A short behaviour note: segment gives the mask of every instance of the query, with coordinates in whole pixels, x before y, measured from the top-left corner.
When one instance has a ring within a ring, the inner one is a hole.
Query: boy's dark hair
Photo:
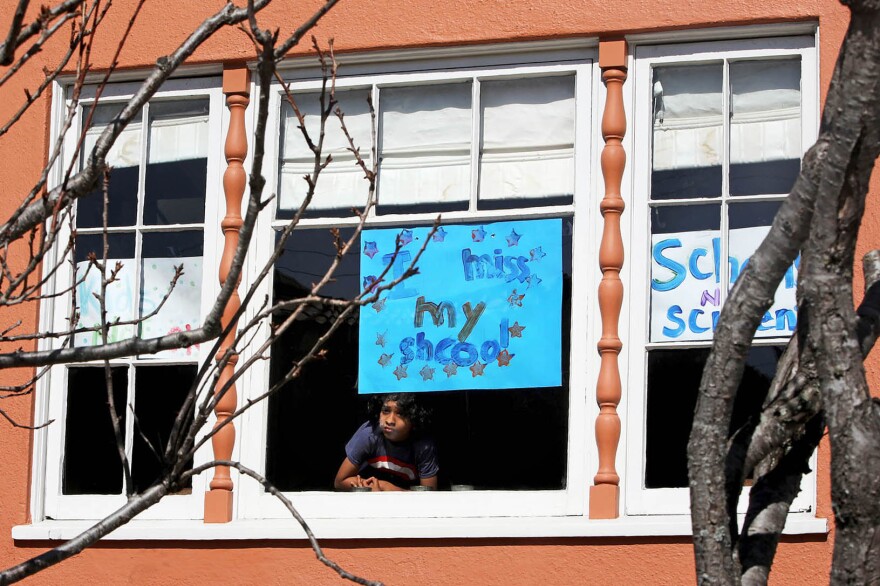
[[[368,410],[370,419],[377,422],[382,409],[386,402],[391,401],[396,402],[400,415],[410,421],[414,432],[420,433],[426,430],[430,424],[430,411],[418,402],[414,393],[391,393],[371,396],[368,405]]]

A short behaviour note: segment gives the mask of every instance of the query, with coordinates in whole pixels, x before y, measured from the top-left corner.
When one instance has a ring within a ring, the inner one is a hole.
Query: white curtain
[[[471,83],[427,85],[409,88],[391,88],[381,90],[381,169],[379,193],[379,205],[393,205],[427,203],[450,203],[468,201],[470,192],[470,148],[472,137]]]
[[[800,158],[802,149],[800,127],[800,62],[795,60],[772,60],[768,61],[748,61],[732,63],[730,67],[731,107],[731,163],[747,163]]]
[[[333,161],[321,174],[310,208],[320,210],[356,207],[361,208],[365,205],[368,192],[368,184],[360,167],[356,165],[354,156],[348,149],[349,143],[335,114],[326,120],[323,156],[331,155]],[[302,177],[313,172],[314,163],[313,154],[306,142],[299,127],[299,122],[290,104],[284,99],[282,109],[282,149],[280,171],[279,206],[282,210],[297,210],[307,192],[307,184]],[[368,103],[369,89],[338,91],[336,95],[339,107],[344,114],[345,124],[369,169],[371,164],[372,126]],[[295,96],[296,103],[304,117],[306,128],[312,140],[317,141],[319,137],[320,119],[319,93],[306,93]]]
[[[653,169],[658,170],[714,166],[721,164],[722,151],[722,64],[664,67],[654,69],[654,118]]]
[[[800,62],[795,60],[755,60],[730,63],[731,116],[730,125],[730,160],[732,164],[761,162],[801,158],[800,123]],[[666,67],[654,69],[654,88],[655,112],[653,168],[659,170],[720,165],[722,153],[722,64]]]
[[[142,133],[140,112],[124,129],[111,148],[106,158],[108,165],[118,168],[138,166],[141,154],[141,139]],[[120,105],[99,105],[93,114],[92,125],[88,128],[83,145],[82,157],[83,161],[89,156],[98,139],[105,129],[107,125],[120,110]],[[84,118],[88,113],[88,106],[82,110]]]
[[[485,82],[481,84],[482,130],[482,143],[479,198],[485,200],[532,198],[574,194],[574,150],[575,118],[574,77],[547,77]]]

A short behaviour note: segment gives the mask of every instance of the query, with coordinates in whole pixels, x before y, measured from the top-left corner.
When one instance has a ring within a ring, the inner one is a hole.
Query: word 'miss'
[[[477,255],[472,253],[469,248],[464,248],[461,252],[461,256],[465,281],[471,281],[475,278],[502,278],[507,282],[517,279],[520,283],[524,282],[531,273],[526,263],[530,260],[524,256],[504,256],[499,248],[493,251],[495,255],[494,259],[487,254]]]
[[[484,312],[486,305],[482,300],[474,308],[469,301],[460,307],[466,320],[456,337],[445,337],[435,344],[428,340],[424,332],[418,332],[415,337],[409,336],[401,340],[399,347],[402,354],[400,363],[405,365],[417,360],[429,361],[434,360],[443,365],[453,362],[458,366],[465,367],[472,365],[480,358],[487,363],[495,359],[501,350],[509,346],[508,318],[500,319],[499,330],[499,340],[484,340],[478,349],[476,345],[466,341]],[[417,328],[423,328],[425,312],[431,315],[433,325],[439,327],[446,323],[449,328],[455,328],[457,324],[457,313],[453,304],[447,300],[438,304],[425,300],[425,296],[420,296],[416,301],[413,325]]]

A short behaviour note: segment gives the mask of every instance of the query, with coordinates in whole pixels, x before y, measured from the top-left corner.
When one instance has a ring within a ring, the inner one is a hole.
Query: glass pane
[[[332,161],[321,173],[307,216],[351,216],[353,207],[361,209],[366,205],[369,185],[349,148],[349,143],[334,112],[326,121],[322,156],[332,156]],[[312,173],[314,166],[314,155],[306,143],[293,109],[289,102],[282,95],[282,128],[278,210],[277,218],[292,218],[306,195],[308,186],[303,177]],[[344,114],[345,125],[367,166],[371,167],[372,123],[368,101],[370,89],[336,91],[337,106]],[[317,141],[320,133],[320,93],[302,93],[294,97],[302,115],[311,140]]]
[[[653,69],[653,107],[654,117],[652,161],[651,195],[653,199],[716,197],[721,196],[722,178],[722,131],[723,117],[722,94],[723,75],[722,64],[659,67]]]
[[[680,350],[653,350],[648,352],[648,385],[645,448],[645,488],[675,488],[688,486],[687,465],[687,448],[702,372],[709,354],[709,348]],[[729,433],[733,433],[747,422],[749,415],[759,410],[765,398],[784,347],[754,347],[750,350],[735,402]]]
[[[574,135],[575,121],[574,76],[566,76],[483,82],[481,86],[482,130],[479,199],[479,209],[491,209],[570,204],[573,198],[574,184]]]
[[[269,399],[266,463],[266,476],[282,490],[331,490],[336,472],[344,455],[344,446],[359,423],[359,405],[357,399],[358,314],[356,310],[325,344],[326,359],[313,362],[303,372]],[[275,265],[273,295],[274,303],[303,297],[324,274],[337,254],[334,239],[327,229],[301,230],[293,232],[284,247],[284,253]],[[300,319],[273,344],[270,365],[270,384],[274,384],[286,374],[297,359],[303,356],[326,330],[339,311],[331,306],[311,305],[305,310]],[[358,254],[345,256],[335,278],[321,293],[327,297],[341,299],[355,297],[360,291]],[[294,310],[290,308],[277,312],[273,319],[276,324],[283,322]],[[340,230],[341,238],[351,237],[352,229]],[[303,415],[307,414],[327,413],[328,419]],[[353,251],[361,249],[359,241]]]
[[[200,223],[204,221],[207,167],[209,104],[207,99],[151,103],[148,157],[145,185],[144,212],[144,224]]]
[[[122,494],[123,472],[109,412],[104,367],[74,367],[68,369],[64,457],[62,479],[62,494]],[[112,367],[111,372],[115,410],[119,419],[120,429],[124,432],[125,426],[128,367]]]
[[[664,341],[709,340],[720,312],[721,298],[720,286],[721,275],[720,205],[669,206],[652,208],[651,295],[650,341]]]
[[[130,226],[136,224],[138,188],[139,163],[141,155],[141,116],[139,112],[121,133],[106,157],[106,162],[111,168],[108,186],[108,226]],[[100,178],[94,190],[77,200],[77,224],[78,228],[99,227],[103,225],[104,196],[102,182]],[[100,135],[122,109],[120,104],[103,104],[96,107],[92,117],[91,125],[86,133],[81,154],[81,165],[85,164]],[[82,115],[84,123],[89,113],[89,107],[84,107]]]
[[[451,84],[382,89],[380,96],[381,162],[378,213],[431,212],[467,209],[470,192],[471,171],[470,150],[472,131],[471,83]]]
[[[197,370],[196,365],[172,365],[135,367],[135,415],[132,460],[132,480],[137,491],[143,491],[156,481],[163,470],[162,458],[176,417],[183,405],[196,376]],[[192,483],[190,478],[180,492],[189,494]],[[193,466],[191,458],[187,467]],[[191,416],[195,409],[190,409]]]
[[[78,317],[77,328],[100,328],[101,320],[101,311],[100,302],[96,295],[100,295],[102,278],[109,278],[116,269],[117,262],[121,264],[121,268],[115,272],[115,279],[107,285],[105,301],[108,322],[120,321],[132,321],[136,315],[133,303],[136,279],[136,264],[134,260],[135,238],[134,233],[115,233],[108,235],[107,274],[103,277],[100,271],[87,260],[89,254],[93,253],[100,259],[103,252],[103,236],[99,234],[78,236],[75,242],[76,281],[75,290]],[[74,346],[87,346],[101,344],[102,340],[99,329],[76,334],[74,338]],[[113,342],[129,338],[134,334],[134,324],[112,326],[108,333],[108,341]]]
[[[729,236],[729,262],[731,287],[746,266],[750,257],[766,236],[781,202],[752,202],[731,204],[729,208],[730,231]],[[797,313],[796,290],[800,256],[789,267],[776,291],[773,304],[764,315],[756,333],[756,337],[769,337],[788,336],[793,333],[797,322]]]
[[[140,315],[147,318],[140,324],[141,336],[148,338],[194,329],[200,326],[201,308],[203,233],[199,230],[188,231],[144,234],[142,249],[143,259],[141,263],[142,271],[141,289],[139,299]],[[151,356],[159,358],[172,356],[181,357],[193,356],[199,347],[191,347],[165,351]],[[169,294],[169,288],[177,266],[183,266],[183,273]],[[157,313],[153,314],[167,295],[167,299]]]
[[[427,431],[435,441],[440,459],[440,490],[453,488],[546,490],[565,488],[567,470],[571,272],[571,218],[563,219],[562,386],[537,389],[469,390],[457,392],[418,393],[417,402],[430,412],[432,424]],[[328,340],[326,359],[314,363],[269,399],[266,463],[267,477],[282,490],[331,490],[334,476],[345,456],[345,446],[359,426],[369,419],[369,396],[358,394],[358,316],[357,312]],[[335,257],[335,247],[326,230],[300,230],[286,243],[284,256],[275,269],[274,302],[301,296]],[[272,382],[278,381],[327,329],[335,311],[330,307],[313,306],[273,347],[270,368]],[[350,297],[361,290],[357,257],[345,261],[334,287],[325,293],[336,298]],[[303,415],[319,413],[333,415],[330,419]],[[275,316],[276,324],[290,314],[286,311]],[[523,433],[539,425],[541,433]],[[522,462],[539,462],[536,466],[526,465],[526,474]],[[362,342],[373,345],[379,341],[371,339]]]
[[[789,192],[799,172],[801,155],[800,60],[782,60],[745,61],[730,63],[731,114],[730,145],[730,192],[733,196]]]

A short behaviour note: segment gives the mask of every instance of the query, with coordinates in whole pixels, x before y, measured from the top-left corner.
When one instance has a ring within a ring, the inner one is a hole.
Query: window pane
[[[722,274],[720,228],[720,206],[715,204],[704,205],[670,206],[652,208],[651,291],[651,307],[650,338],[651,342],[664,341],[709,340],[720,310],[721,299],[720,284]]]
[[[800,76],[800,60],[782,60],[746,61],[730,63],[731,112],[730,145],[730,192],[733,196],[789,192],[800,170],[801,143]]]
[[[64,457],[62,480],[62,494],[122,494],[123,472],[110,417],[105,379],[105,369],[101,367],[74,367],[68,369]],[[112,367],[113,396],[120,427],[124,434],[125,425],[128,367]]]
[[[111,168],[108,190],[108,226],[130,226],[136,224],[139,164],[141,154],[141,114],[138,113],[119,136],[106,157],[106,162]],[[99,177],[96,189],[77,200],[77,227],[82,228],[103,226],[104,199],[102,181]],[[96,106],[91,124],[86,134],[81,155],[81,165],[85,164],[100,135],[122,109],[121,104],[108,104]],[[84,107],[82,115],[85,123],[90,107]]]
[[[162,458],[176,417],[184,402],[197,373],[197,367],[193,365],[174,365],[170,366],[140,366],[135,368],[135,423],[132,458],[132,480],[137,491],[143,491],[156,481],[163,470]],[[189,478],[181,492],[188,493],[193,483]],[[187,467],[193,466],[191,458]],[[194,410],[190,409],[190,419]]]
[[[709,348],[678,350],[653,350],[648,352],[648,391],[647,398],[645,488],[688,487],[687,448],[702,371],[709,354]],[[785,348],[781,347],[753,347],[749,352],[742,380],[738,389],[729,432],[733,432],[745,424],[749,414],[760,409],[773,378],[778,360]]]
[[[574,190],[574,131],[575,125],[574,76],[566,76],[483,82],[480,87],[482,115],[482,141],[479,196],[479,209],[493,209],[523,207],[538,205],[571,204]]]
[[[729,219],[730,225],[729,246],[730,288],[742,272],[751,256],[766,236],[781,202],[752,202],[731,204],[729,208]],[[756,337],[769,337],[788,336],[793,333],[797,322],[797,312],[796,289],[800,258],[799,256],[786,272],[776,291],[773,304],[764,315],[756,333]]]
[[[203,233],[199,230],[143,234],[142,258],[142,276],[139,300],[141,316],[149,316],[140,325],[140,334],[144,337],[156,337],[180,331],[187,331],[199,327],[201,314]],[[165,351],[149,356],[154,358],[192,356],[198,347],[191,347]],[[183,273],[169,293],[169,288],[177,266],[183,266]],[[152,315],[166,296],[168,296],[158,313]]]
[[[266,475],[280,490],[331,490],[336,472],[344,456],[344,446],[359,423],[360,407],[356,390],[358,342],[357,311],[356,310],[325,344],[326,358],[313,362],[269,399],[266,463]],[[329,229],[306,230],[300,229],[293,232],[285,244],[284,253],[275,266],[273,296],[275,302],[303,297],[323,275],[337,254]],[[330,306],[308,306],[299,320],[273,344],[270,365],[270,385],[275,385],[327,330],[337,312]],[[321,292],[328,297],[339,299],[351,298],[361,292],[357,253],[346,256],[333,281]],[[292,308],[276,312],[272,323],[280,324],[294,312]],[[342,238],[351,237],[352,230],[340,230]],[[359,241],[353,250],[359,250]]]
[[[322,156],[331,156],[333,161],[322,171],[307,216],[351,216],[353,207],[361,209],[366,205],[369,185],[349,148],[349,143],[334,112],[326,121]],[[282,148],[280,164],[278,218],[292,218],[307,193],[307,184],[303,177],[312,173],[314,166],[314,155],[308,146],[299,127],[299,122],[290,103],[282,95]],[[370,89],[336,91],[338,106],[344,114],[345,125],[367,166],[371,168],[372,124],[368,101]],[[301,93],[294,97],[302,115],[311,139],[316,142],[320,133],[320,93]]]
[[[471,176],[470,151],[472,134],[471,83],[451,84],[382,89],[380,96],[381,160],[378,213],[391,213],[463,210],[468,208]]]
[[[723,76],[722,63],[709,65],[658,67],[653,70],[653,106],[654,116],[651,197],[655,199],[717,197],[721,195],[722,177],[722,127],[723,121],[722,90]]]
[[[107,278],[115,271],[115,280],[107,285],[105,300],[108,324],[117,320],[132,321],[136,315],[134,305],[136,281],[136,264],[134,260],[135,238],[134,233],[114,233],[108,235]],[[101,294],[102,272],[87,260],[89,253],[94,253],[100,259],[103,253],[103,236],[98,234],[78,236],[75,241],[76,283],[75,289],[77,310],[79,319],[76,327],[101,327],[101,309],[99,299],[95,296]],[[77,334],[74,339],[74,346],[86,346],[102,344],[102,338],[99,330]],[[113,342],[131,337],[134,332],[134,324],[112,326],[108,333],[108,341]],[[121,263],[121,268],[116,272],[116,264]]]
[[[151,103],[148,160],[145,183],[144,214],[144,224],[200,223],[204,221],[207,166],[209,105],[207,99]]]

